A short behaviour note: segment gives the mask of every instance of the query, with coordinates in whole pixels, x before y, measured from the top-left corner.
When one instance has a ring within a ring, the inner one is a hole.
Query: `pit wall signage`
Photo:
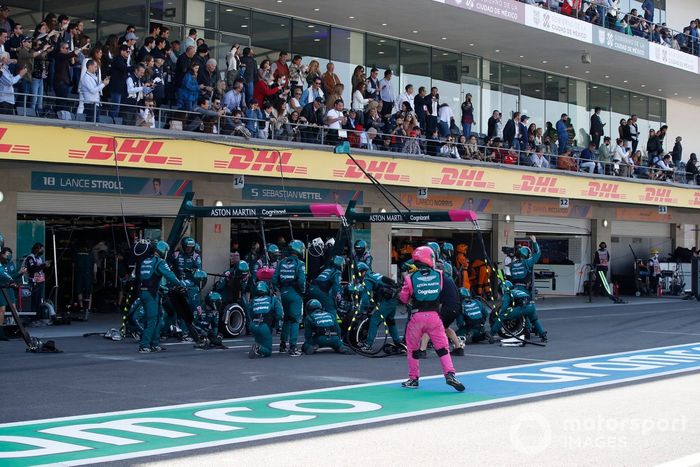
[[[422,378],[419,391],[401,389],[400,381],[388,381],[366,384],[251,397],[60,418],[0,424],[0,465],[6,466],[95,464],[284,437],[347,427],[355,427],[419,416],[505,403],[524,402],[538,398],[692,372],[700,371],[700,343],[690,344],[468,372],[459,375],[468,390],[459,394],[446,385],[442,375]]]
[[[285,179],[344,182],[354,184],[370,184],[367,178],[349,157],[320,150],[225,144],[192,140],[178,137],[168,138],[148,138],[111,132],[97,134],[92,131],[70,128],[5,123],[0,125],[0,160],[98,166],[115,170],[115,164],[122,168],[149,169],[182,172],[194,172],[223,175],[245,175],[279,179],[280,183]],[[566,198],[584,200],[700,209],[700,189],[661,185],[652,186],[615,179],[596,179],[590,176],[561,173],[545,173],[501,166],[469,166],[440,159],[438,163],[427,158],[406,159],[356,154],[355,158],[362,169],[385,185],[450,190],[459,193],[474,192],[487,195],[492,193],[509,194],[548,198]],[[39,127],[43,137],[35,138]],[[110,190],[111,184],[97,184]]]
[[[192,181],[188,179],[172,179],[156,177],[152,178],[142,177],[120,176],[92,174],[46,172],[32,172],[31,190],[91,193],[118,194],[149,196],[158,196],[181,197],[186,193],[192,190]]]

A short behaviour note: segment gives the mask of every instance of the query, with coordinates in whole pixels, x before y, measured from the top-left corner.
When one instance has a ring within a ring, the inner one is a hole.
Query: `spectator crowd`
[[[692,19],[682,32],[674,31],[667,27],[666,23],[655,23],[655,5],[654,0],[641,0],[641,11],[633,7],[627,14],[621,10],[622,0],[517,0],[523,3],[539,6],[550,10],[629,35],[642,38],[658,44],[698,56],[700,52],[700,18]]]
[[[19,114],[103,122],[318,144],[335,144],[346,139],[354,148],[421,155],[660,180],[696,182],[699,178],[695,153],[683,163],[681,137],[676,138],[672,152],[665,153],[667,126],[649,132],[646,148],[639,148],[640,134],[635,114],[621,121],[616,131],[606,130],[597,107],[590,120],[590,145],[578,149],[575,129],[566,113],[556,122],[546,122],[544,128],[517,111],[506,117],[494,109],[484,135],[472,132],[478,112],[467,93],[457,116],[450,105],[440,100],[439,88],[407,85],[400,89],[393,71],[357,66],[350,77],[339,77],[332,62],[323,64],[281,51],[274,61],[257,59],[254,48],[232,44],[224,63],[218,63],[195,28],[182,41],[170,40],[168,27],[152,23],[147,36],[140,38],[135,26],[128,26],[121,36],[110,35],[104,44],[92,44],[80,20],[49,13],[30,36],[23,34],[24,26],[10,20],[7,7],[0,7],[0,24],[12,30],[0,29],[0,113],[11,114],[21,107]],[[350,89],[350,103],[342,99],[347,85]]]

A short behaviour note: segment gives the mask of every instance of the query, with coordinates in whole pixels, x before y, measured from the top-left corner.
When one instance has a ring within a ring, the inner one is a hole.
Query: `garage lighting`
[[[511,217],[508,213],[505,217],[505,221],[506,223],[510,223],[511,221]]]
[[[608,224],[608,220],[606,219],[604,219],[602,223],[603,227],[607,228],[609,223]]]
[[[386,209],[385,208],[381,208],[380,211],[380,213],[386,213]]]
[[[216,208],[217,207],[219,207],[223,206],[223,202],[221,200],[217,200],[215,203]]]
[[[0,192],[0,203],[2,203],[4,199],[4,194],[1,190]]]

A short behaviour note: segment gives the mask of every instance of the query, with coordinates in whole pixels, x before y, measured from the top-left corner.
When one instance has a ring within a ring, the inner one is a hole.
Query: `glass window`
[[[150,0],[150,20],[159,21],[161,20],[179,23],[184,23],[184,0]],[[175,36],[171,34],[171,38],[180,40],[180,36]]]
[[[331,58],[335,65],[335,73],[344,81],[351,82],[350,80],[355,67],[364,63],[364,49],[365,43],[363,34],[338,28],[331,28]],[[351,85],[344,87],[343,98],[346,103],[351,102]],[[365,70],[365,74],[369,76],[369,70]],[[308,64],[307,59],[303,63]]]
[[[621,136],[620,132],[621,120],[626,120],[630,115],[630,92],[613,88],[611,91],[611,119],[610,128],[606,130],[604,134],[610,136],[613,143],[617,138]]]
[[[221,4],[223,5],[219,5],[219,27],[222,32],[244,35],[251,35],[250,26],[251,14],[249,10],[234,7]]]
[[[214,4],[215,3],[205,2],[204,21],[204,27],[211,29],[218,29],[218,5]]]
[[[432,85],[438,88],[441,103],[447,103],[452,109],[455,116],[455,120],[459,122],[461,111],[461,54],[446,51],[438,49],[432,49],[431,73],[433,78]]]
[[[521,112],[529,117],[530,123],[534,123],[539,127],[544,127],[545,119],[544,92],[544,81],[545,77],[543,72],[527,69],[521,69]]]
[[[430,74],[430,48],[409,43],[401,42],[400,47],[400,92],[404,91],[406,86],[410,84],[413,85],[414,95],[417,95],[420,87],[426,87],[426,93],[430,92],[431,83]]]
[[[485,81],[489,81],[497,83],[501,81],[501,70],[500,63],[487,60],[483,58],[482,63],[482,71],[481,75]]]
[[[590,117],[588,109],[588,86],[586,82],[573,79],[569,79],[568,86],[568,93],[569,107],[568,114],[575,131],[575,142],[577,146],[587,146],[589,138],[589,129]],[[556,124],[556,120],[551,123]]]
[[[647,96],[632,93],[630,97],[630,113],[636,115],[640,119],[648,119],[648,100]]]
[[[384,70],[390,69],[395,75],[400,73],[398,65],[399,61],[398,57],[399,53],[399,41],[366,34],[366,44],[365,48],[366,52],[366,64],[368,68],[376,67],[380,72],[380,76],[383,76]]]
[[[461,54],[446,51],[438,49],[432,49],[432,65],[431,70],[433,79],[455,83],[460,83],[461,77]]]
[[[255,49],[255,54],[259,63],[268,58],[271,62],[277,60],[280,51],[290,51],[291,22],[290,18],[254,12],[252,13],[252,44]]]
[[[186,23],[192,26],[205,27],[211,29],[218,29],[218,22],[217,18],[218,14],[218,5],[210,2],[204,2],[200,0],[187,0],[187,19]]]
[[[506,85],[516,87],[520,87],[520,67],[514,65],[506,64],[502,64],[501,69],[501,82]]]
[[[649,104],[649,108],[648,112],[650,121],[662,122],[661,99],[650,97],[648,99]]]
[[[560,119],[562,113],[568,113],[568,78],[560,76],[547,74],[545,84],[545,120],[543,129],[547,129],[546,124],[548,122],[555,126],[556,121]]]
[[[626,116],[630,116],[630,92],[613,88],[611,91],[611,109],[614,113],[619,114]]]
[[[100,21],[99,26],[99,37],[101,42],[105,43],[108,36],[113,34],[120,38],[123,35],[126,29],[127,25],[126,23],[121,23]]]
[[[146,3],[141,0],[122,0],[115,2],[100,2],[100,17],[101,21],[110,21],[131,24],[136,26],[145,27],[145,21],[147,17],[146,10]],[[137,36],[143,37],[148,31],[137,30]]]
[[[480,74],[480,68],[479,57],[463,54],[462,57],[462,77],[467,77],[475,79],[479,79],[481,75]]]
[[[293,20],[292,45],[292,53],[301,55],[305,57],[313,57],[317,59],[329,59],[330,31],[328,26],[297,20]]]
[[[412,75],[416,75],[430,77],[430,48],[409,43],[401,42],[400,47],[400,52],[401,74],[406,73]]]

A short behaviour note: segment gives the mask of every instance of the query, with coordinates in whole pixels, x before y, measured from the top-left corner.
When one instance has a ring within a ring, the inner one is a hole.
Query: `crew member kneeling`
[[[351,353],[351,350],[344,346],[340,338],[340,328],[333,314],[323,309],[320,301],[316,299],[312,299],[307,302],[306,309],[309,313],[304,321],[304,333],[305,341],[302,347],[303,353],[307,355],[314,354],[320,347],[329,347],[339,353],[346,354]]]
[[[271,294],[269,286],[267,282],[261,281],[255,285],[255,297],[248,306],[248,316],[250,324],[250,330],[254,336],[255,342],[251,348],[249,354],[249,358],[270,357],[272,350],[272,331],[275,326],[283,317],[283,308],[278,298]]]
[[[416,249],[413,253],[412,258],[418,270],[409,275],[405,282],[399,297],[402,303],[407,304],[412,301],[412,310],[406,330],[407,357],[409,369],[409,379],[402,383],[403,388],[418,388],[419,380],[419,366],[418,355],[422,334],[428,334],[439,357],[446,379],[446,383],[461,392],[466,388],[455,378],[455,370],[449,353],[448,340],[438,312],[442,297],[442,273],[435,270],[435,257],[431,248],[423,246]]]

